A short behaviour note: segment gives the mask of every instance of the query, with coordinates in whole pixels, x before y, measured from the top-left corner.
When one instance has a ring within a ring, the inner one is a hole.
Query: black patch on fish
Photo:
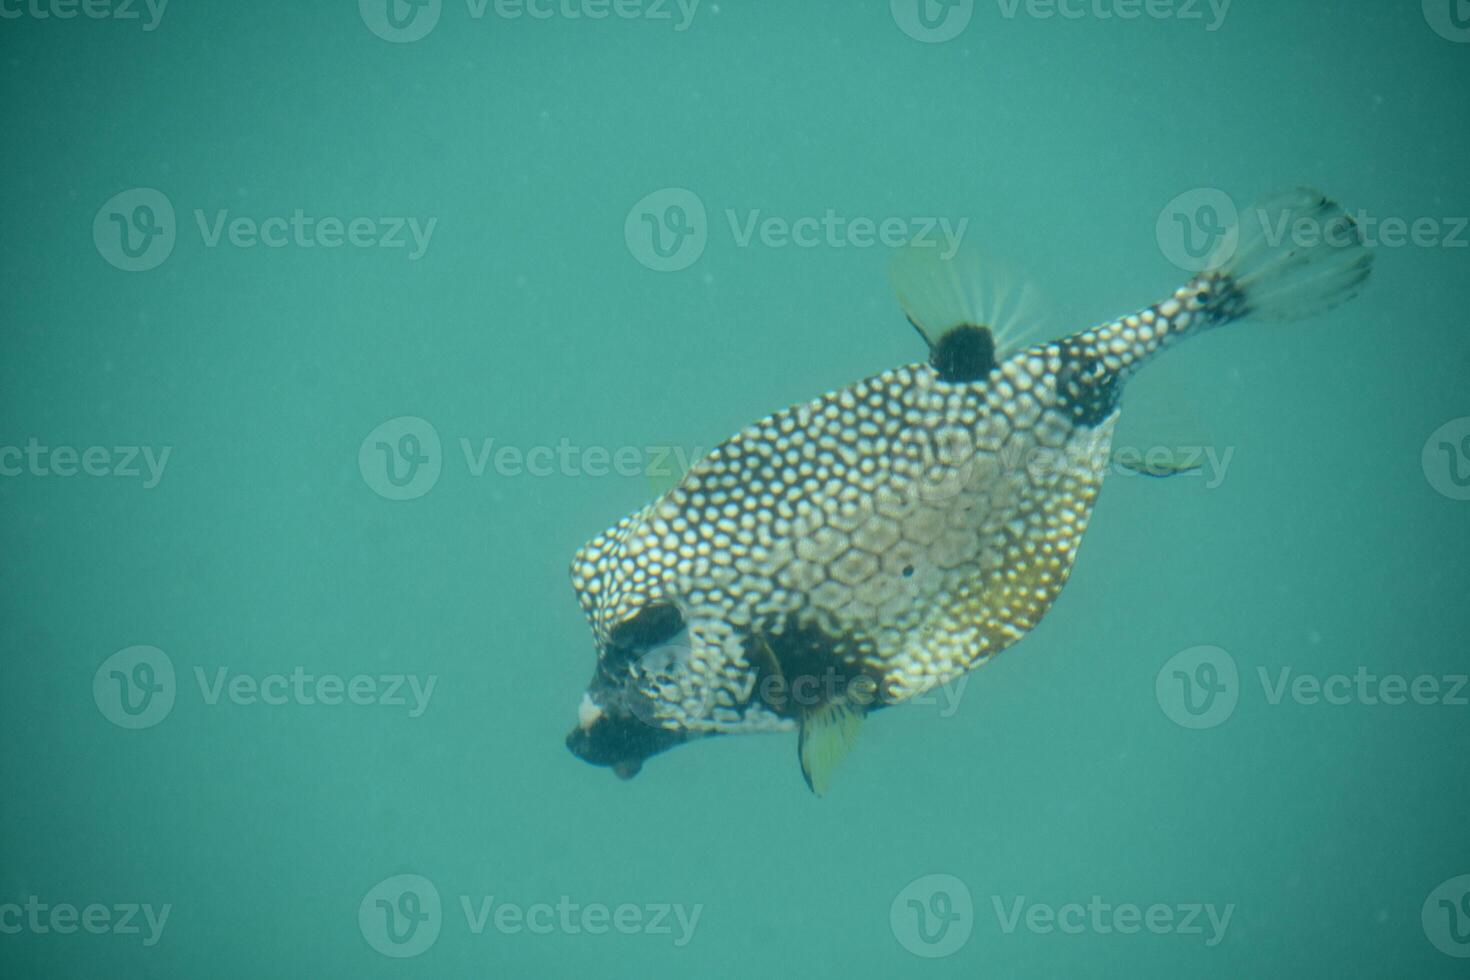
[[[1062,350],[1062,365],[1058,376],[1057,389],[1063,406],[1073,421],[1080,426],[1094,427],[1110,416],[1117,406],[1121,392],[1117,376],[1108,372],[1101,359],[1092,354],[1073,345],[1065,345]]]
[[[690,733],[653,726],[633,714],[616,714],[606,711],[587,730],[577,726],[566,736],[566,745],[575,756],[591,764],[612,768],[619,777],[626,779],[636,775],[647,758],[679,745],[693,737]]]
[[[888,704],[883,675],[864,665],[863,654],[874,649],[872,641],[862,637],[836,637],[813,625],[800,625],[790,618],[782,631],[752,635],[746,639],[746,659],[758,675],[750,697],[780,716],[799,720],[806,713],[845,696],[857,693],[869,711]]]
[[[672,639],[684,628],[684,618],[676,606],[667,602],[654,602],[646,605],[633,616],[614,627],[609,638],[611,645],[619,650],[630,651],[642,651]]]
[[[965,383],[983,379],[997,367],[994,337],[988,327],[964,324],[947,331],[931,349],[930,362],[942,381],[953,383]]]

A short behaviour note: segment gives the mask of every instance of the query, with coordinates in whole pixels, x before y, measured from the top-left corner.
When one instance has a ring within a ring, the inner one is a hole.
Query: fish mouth
[[[622,779],[629,779],[638,774],[647,759],[697,737],[697,733],[654,726],[618,703],[601,704],[590,693],[584,695],[579,712],[579,723],[566,735],[566,745],[575,756],[590,764],[610,768]]]

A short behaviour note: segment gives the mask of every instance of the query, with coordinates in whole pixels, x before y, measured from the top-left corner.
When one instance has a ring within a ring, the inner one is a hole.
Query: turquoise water
[[[1464,97],[1470,62],[1465,4],[1278,2],[1067,6],[894,4],[628,4],[603,20],[591,0],[515,17],[518,6],[338,4],[96,6],[5,0],[0,28],[4,99],[0,319],[0,975],[7,977],[645,977],[1463,976],[1470,967],[1470,747],[1465,550],[1470,541],[1470,293]],[[657,756],[630,782],[578,761],[563,745],[595,657],[566,569],[575,548],[655,492],[675,451],[698,452],[762,414],[925,354],[884,282],[891,240],[951,231],[1026,270],[1045,297],[1036,314],[1057,336],[1160,299],[1230,217],[1259,195],[1305,182],[1324,188],[1374,227],[1376,271],[1355,302],[1303,324],[1233,326],[1170,351],[1129,386],[1118,444],[1199,453],[1204,469],[1171,479],[1110,478],[1067,590],[1035,632],[944,697],[875,715],[826,798],[802,784],[791,735],[713,739]]]

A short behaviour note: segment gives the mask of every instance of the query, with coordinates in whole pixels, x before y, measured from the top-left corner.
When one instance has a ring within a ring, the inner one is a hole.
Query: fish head
[[[664,692],[680,671],[686,670],[690,652],[689,630],[677,605],[669,600],[650,601],[607,633],[606,638],[600,641],[596,668],[579,705],[577,722],[565,739],[573,754],[589,763],[610,768],[625,780],[637,774],[646,759],[704,734],[679,726],[663,708]]]

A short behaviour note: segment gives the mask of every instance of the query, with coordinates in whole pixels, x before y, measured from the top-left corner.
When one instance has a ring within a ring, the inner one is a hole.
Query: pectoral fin
[[[1131,455],[1115,454],[1113,461],[1118,465],[1135,473],[1155,478],[1162,478],[1200,472],[1203,464],[1180,453],[1171,452],[1166,455],[1160,454],[1142,458]]]

